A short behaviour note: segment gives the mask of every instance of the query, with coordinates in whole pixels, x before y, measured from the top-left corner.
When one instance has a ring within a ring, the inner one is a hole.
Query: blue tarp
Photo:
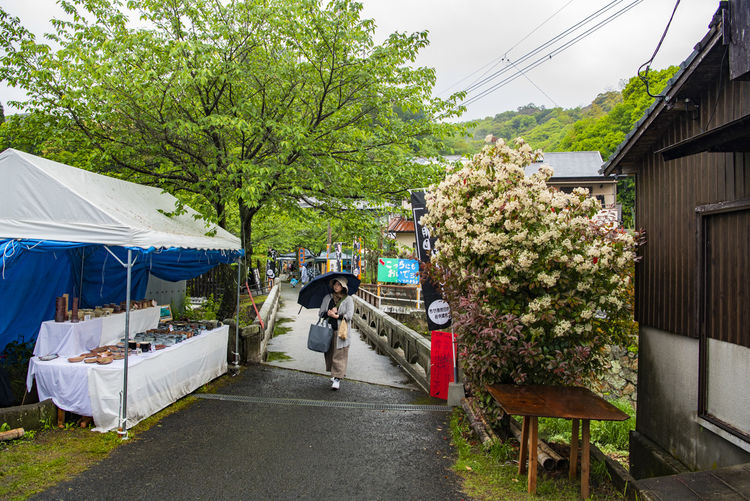
[[[66,293],[73,297],[79,297],[80,308],[89,308],[108,303],[120,303],[125,300],[127,269],[101,245],[51,241],[0,239],[0,353],[10,341],[29,342],[35,340],[42,321],[54,319],[55,298]],[[164,249],[151,249],[131,248],[135,263],[132,268],[131,283],[131,300],[144,299],[149,273],[163,280],[178,281],[193,278],[202,274],[218,264],[235,262],[244,251],[172,248]],[[127,247],[108,247],[123,263],[127,262]]]

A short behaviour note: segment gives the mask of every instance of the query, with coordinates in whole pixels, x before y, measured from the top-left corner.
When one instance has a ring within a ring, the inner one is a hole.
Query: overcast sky
[[[471,99],[501,80],[515,74],[520,76],[470,104],[461,120],[481,118],[532,103],[549,108],[559,106],[567,108],[589,104],[598,93],[608,90],[620,90],[622,82],[635,75],[639,67],[652,56],[678,0],[604,0],[363,0],[363,17],[375,19],[378,26],[376,37],[380,42],[388,33],[428,30],[430,45],[419,54],[417,65],[435,67],[437,76],[436,94],[441,97],[470,86],[488,70],[486,76],[503,69],[499,77],[476,89],[466,99]],[[681,63],[691,52],[694,45],[706,34],[711,17],[718,7],[718,0],[681,0],[668,32],[652,66],[655,70]],[[25,26],[38,35],[51,30],[49,18],[63,15],[55,0],[0,0],[0,6],[12,15],[20,17]],[[519,60],[610,3],[614,6],[594,22],[585,25],[523,62]],[[596,31],[550,58],[549,54],[607,17],[634,3],[636,5]],[[11,112],[6,103],[8,99],[23,99],[23,92],[0,84],[0,102]],[[522,68],[541,58],[544,62],[519,74],[514,68]]]

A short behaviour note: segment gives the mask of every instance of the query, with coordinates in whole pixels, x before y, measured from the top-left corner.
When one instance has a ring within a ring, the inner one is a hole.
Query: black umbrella
[[[330,284],[332,279],[340,277],[346,278],[348,294],[353,295],[359,289],[360,280],[353,274],[346,272],[328,272],[317,276],[310,281],[299,291],[298,300],[298,304],[306,308],[320,308],[324,297],[333,291]]]

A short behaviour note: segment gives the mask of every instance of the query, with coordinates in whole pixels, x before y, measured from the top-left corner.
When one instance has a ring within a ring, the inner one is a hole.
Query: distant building
[[[589,189],[589,194],[599,200],[603,208],[616,208],[616,180],[614,176],[606,176],[599,173],[603,163],[600,153],[596,151],[581,151],[579,152],[551,152],[543,153],[543,159],[525,168],[527,177],[537,172],[541,165],[547,165],[553,169],[553,177],[548,181],[548,185],[555,187],[564,192],[571,193],[576,186]]]
[[[599,172],[603,165],[603,161],[598,151],[582,151],[580,152],[555,152],[543,153],[543,159],[530,165],[525,168],[525,174],[529,176],[537,172],[541,165],[547,165],[553,169],[554,173],[546,184],[567,193],[571,193],[575,188],[580,187],[587,189],[590,195],[598,199],[604,209],[599,216],[621,220],[620,206],[616,202],[616,178],[611,175],[603,175]],[[414,222],[410,219],[406,219],[401,216],[391,216],[386,231],[387,236],[396,240],[400,247],[415,248]],[[467,156],[449,155],[444,157],[447,163],[452,164],[459,161],[466,163],[470,160]],[[406,203],[403,208],[411,208]]]
[[[386,231],[387,236],[394,239],[399,248],[413,249],[416,253],[416,242],[414,222],[410,219],[406,219],[401,216],[392,216],[389,221]]]

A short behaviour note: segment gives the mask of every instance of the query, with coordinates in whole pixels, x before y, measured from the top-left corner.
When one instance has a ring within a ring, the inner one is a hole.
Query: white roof
[[[0,238],[36,239],[88,243],[145,248],[178,248],[236,250],[242,248],[239,239],[223,229],[200,218],[196,219],[197,212],[187,207],[185,213],[170,217],[161,212],[170,213],[176,210],[175,197],[157,188],[137,184],[83,170],[12,149],[8,149],[0,154]]]

